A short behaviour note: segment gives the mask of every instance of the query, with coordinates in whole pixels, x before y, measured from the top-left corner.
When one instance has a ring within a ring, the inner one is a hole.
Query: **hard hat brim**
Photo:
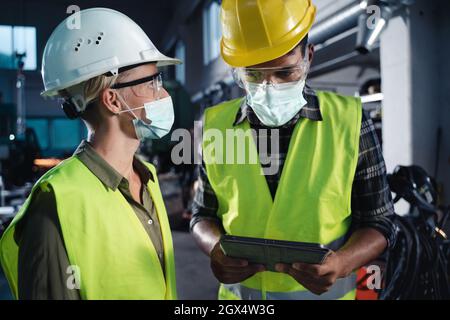
[[[157,64],[157,67],[160,67],[172,65],[178,65],[184,63],[180,60],[175,58],[171,58],[164,55],[160,54],[156,59],[144,60],[132,63],[126,63],[122,65],[117,66],[112,69],[107,67],[102,70],[96,70],[93,74],[88,74],[83,77],[78,78],[72,82],[63,84],[59,86],[56,86],[49,90],[45,90],[39,94],[43,97],[54,97],[59,95],[59,91],[63,90],[81,83],[93,78],[112,71],[112,70],[121,68],[140,63],[146,63],[144,62],[152,63],[152,62]]]

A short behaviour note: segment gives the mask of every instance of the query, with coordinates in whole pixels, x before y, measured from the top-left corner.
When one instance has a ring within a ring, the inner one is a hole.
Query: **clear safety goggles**
[[[305,58],[295,65],[286,67],[257,68],[236,68],[232,69],[233,77],[235,81],[240,87],[245,89],[249,83],[259,85],[257,84],[264,85],[270,84],[274,86],[282,84],[301,81],[305,79],[309,70],[309,61]]]
[[[111,88],[114,89],[119,89],[129,87],[132,91],[137,97],[146,97],[150,99],[156,100],[161,97],[161,92],[163,87],[162,74],[161,72],[150,76],[135,80],[127,82],[114,84]]]

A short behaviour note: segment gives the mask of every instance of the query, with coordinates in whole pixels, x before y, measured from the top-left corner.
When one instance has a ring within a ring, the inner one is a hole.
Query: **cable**
[[[442,241],[440,237],[421,215],[417,216],[400,216],[396,215],[392,218],[398,229],[397,241],[395,245],[388,253],[385,274],[385,285],[380,294],[380,299],[387,300],[426,299],[434,300],[443,299],[450,299],[450,290],[448,272],[449,272],[448,255],[450,251],[448,242]],[[448,218],[449,212],[447,211],[444,219]]]
[[[393,215],[391,219],[397,228],[397,240],[393,247],[388,250],[386,258],[386,268],[384,276],[384,287],[381,291],[380,299],[398,300],[415,299],[450,299],[450,285],[449,280],[450,268],[449,264],[450,250],[450,241],[446,239],[446,224],[450,214],[450,207],[445,208],[437,206],[438,195],[432,178],[419,166],[397,166],[393,173],[388,175],[389,186],[395,194],[394,203],[403,198],[411,205],[411,209],[406,216]]]

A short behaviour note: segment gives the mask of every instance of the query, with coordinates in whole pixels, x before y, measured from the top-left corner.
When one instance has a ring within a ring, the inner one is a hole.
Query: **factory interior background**
[[[208,0],[121,1],[79,0],[2,0],[0,12],[0,219],[6,221],[11,218],[24,201],[34,183],[44,173],[64,159],[71,156],[81,140],[86,138],[87,131],[81,120],[67,120],[57,100],[44,99],[40,96],[43,86],[40,72],[43,49],[53,29],[71,13],[70,6],[75,5],[82,9],[94,7],[108,7],[125,13],[139,24],[163,54],[183,60],[183,65],[162,67],[164,86],[173,98],[175,111],[175,122],[172,130],[182,128],[195,132],[204,110],[221,102],[242,96],[243,92],[234,82],[229,68],[219,55],[221,31],[219,18],[220,2]],[[361,97],[364,109],[368,111],[375,125],[383,150],[388,172],[392,172],[397,165],[419,165],[436,179],[441,203],[450,204],[450,41],[449,0],[387,0],[386,22],[375,36],[364,24],[359,23],[360,17],[366,13],[360,9],[360,0],[313,0],[318,10],[316,22],[309,35],[309,41],[315,45],[315,54],[307,82],[314,89]],[[138,149],[141,155],[156,166],[173,233],[177,271],[178,293],[180,299],[215,299],[219,284],[210,270],[208,258],[198,250],[189,232],[190,209],[198,173],[195,165],[179,165],[172,163],[170,154],[175,143],[169,135],[160,140],[146,142]],[[0,299],[10,299],[7,281],[0,274]],[[401,201],[395,204],[397,214],[408,212],[408,203]],[[193,155],[198,146],[192,141]],[[193,280],[197,284],[194,289],[190,284]]]

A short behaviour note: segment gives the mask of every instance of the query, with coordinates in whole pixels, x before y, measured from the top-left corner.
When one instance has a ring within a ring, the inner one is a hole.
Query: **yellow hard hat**
[[[291,50],[304,38],[311,28],[315,18],[316,8],[310,0],[223,0],[221,7],[221,21],[222,27],[221,54],[226,63],[234,67],[244,67],[258,64],[272,60],[282,56]]]

